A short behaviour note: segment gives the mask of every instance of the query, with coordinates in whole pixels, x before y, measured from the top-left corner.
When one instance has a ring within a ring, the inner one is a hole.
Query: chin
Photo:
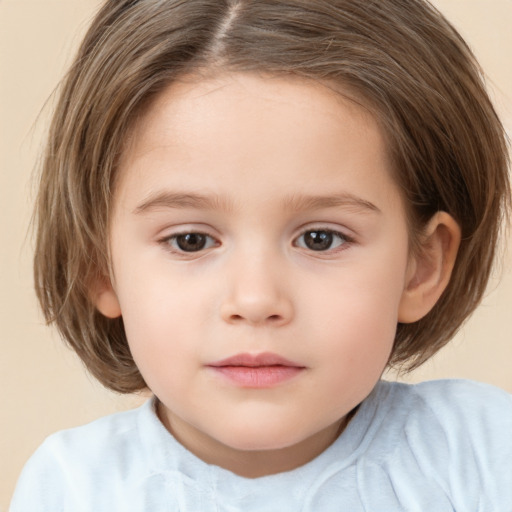
[[[299,443],[309,436],[301,435],[297,432],[292,433],[290,428],[267,428],[261,425],[253,425],[249,428],[240,428],[235,431],[227,429],[223,434],[222,438],[218,438],[219,441],[233,449],[243,451],[267,451],[284,449]]]

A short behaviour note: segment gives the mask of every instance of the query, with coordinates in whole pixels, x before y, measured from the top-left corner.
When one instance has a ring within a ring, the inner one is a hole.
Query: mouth
[[[247,388],[268,388],[276,386],[292,379],[306,370],[305,366],[299,364],[272,353],[251,354],[243,353],[206,365],[214,372],[237,386]]]

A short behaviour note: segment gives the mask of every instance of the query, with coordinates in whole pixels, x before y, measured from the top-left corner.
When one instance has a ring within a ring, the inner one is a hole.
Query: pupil
[[[304,238],[306,246],[310,249],[318,251],[329,249],[332,244],[333,238],[332,233],[325,231],[311,231],[306,233]]]
[[[176,242],[180,249],[186,252],[191,252],[198,251],[204,248],[206,241],[206,236],[198,233],[190,233],[188,234],[180,235],[176,237]]]

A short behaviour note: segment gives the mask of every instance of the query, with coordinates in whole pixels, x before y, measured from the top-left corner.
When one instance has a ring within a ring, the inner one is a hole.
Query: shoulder
[[[512,395],[501,389],[490,384],[464,379],[442,379],[438,380],[427,381],[416,384],[408,385],[409,392],[421,396],[426,400],[438,402],[442,402],[456,398],[460,399],[465,405],[475,404],[486,405],[494,405],[497,401],[507,405],[512,403]]]
[[[405,399],[414,406],[416,415],[424,419],[430,417],[445,428],[449,429],[459,424],[463,425],[474,433],[483,433],[491,431],[501,431],[507,426],[512,426],[512,395],[496,387],[486,384],[468,380],[449,379],[429,381],[413,385],[399,385],[398,397]]]
[[[83,467],[84,461],[104,460],[102,462],[109,462],[119,454],[125,452],[125,447],[133,445],[138,436],[138,417],[144,408],[114,414],[104,417],[82,426],[58,432],[48,437],[34,455],[32,460],[52,460],[56,464],[65,464],[72,467],[75,463]]]
[[[397,466],[404,467],[408,465],[428,480],[433,482],[456,502],[472,507],[478,504],[488,503],[495,507],[506,502],[512,503],[512,395],[502,390],[486,384],[464,380],[439,380],[413,385],[393,383],[383,383],[384,395],[392,413],[387,441],[393,441],[394,451],[392,459]]]
[[[83,426],[55,433],[46,439],[26,464],[19,479],[11,506],[11,512],[39,511],[82,510],[91,510],[86,504],[100,489],[117,472],[130,467],[133,459],[140,459],[143,449],[137,449],[139,443],[140,417],[148,414],[150,402],[138,409],[110,415]],[[142,461],[139,460],[135,467],[140,467]]]
[[[386,439],[387,446],[402,446],[408,442],[413,448],[425,446],[430,453],[441,452],[445,457],[447,448],[471,444],[477,452],[492,454],[506,450],[512,451],[512,395],[491,385],[467,380],[452,379],[429,381],[417,384],[409,384],[381,381],[372,396],[384,428],[378,428],[378,437]]]
[[[443,431],[446,442],[468,442],[488,449],[492,448],[501,449],[512,448],[512,395],[498,388],[487,384],[466,380],[453,379],[430,381],[412,385],[396,383],[383,383],[387,393],[389,405],[395,410],[402,419],[399,423],[411,435],[416,432],[423,438],[429,438],[435,431],[438,435]]]

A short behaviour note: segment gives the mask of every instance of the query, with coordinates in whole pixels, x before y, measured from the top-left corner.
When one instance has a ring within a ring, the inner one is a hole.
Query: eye
[[[319,252],[335,249],[349,242],[350,241],[348,237],[338,232],[325,229],[313,229],[305,232],[296,239],[295,245],[299,247]]]
[[[162,240],[171,247],[171,249],[177,252],[183,252],[192,253],[207,249],[217,245],[217,242],[210,236],[204,233],[192,232],[187,233],[177,234]]]

